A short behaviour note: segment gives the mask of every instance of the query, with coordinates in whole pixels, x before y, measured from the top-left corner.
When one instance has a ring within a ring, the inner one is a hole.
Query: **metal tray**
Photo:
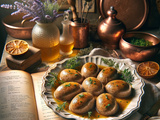
[[[98,8],[100,13],[103,18],[107,18],[108,17],[107,12],[110,8],[110,6],[113,6],[118,13],[116,17],[123,22],[126,26],[127,31],[136,30],[142,27],[145,22],[147,18],[149,9],[149,5],[147,0],[97,0],[97,2]]]

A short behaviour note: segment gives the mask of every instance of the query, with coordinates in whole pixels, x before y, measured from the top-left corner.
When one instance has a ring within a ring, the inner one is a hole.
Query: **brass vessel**
[[[125,25],[119,20],[116,18],[117,12],[114,8],[114,6],[113,8],[111,5],[110,10],[107,11],[108,17],[109,18],[104,19],[98,26],[97,30],[99,38],[102,40],[104,46],[108,49],[117,49],[119,46],[119,42],[121,38],[121,36],[125,33],[126,29]]]

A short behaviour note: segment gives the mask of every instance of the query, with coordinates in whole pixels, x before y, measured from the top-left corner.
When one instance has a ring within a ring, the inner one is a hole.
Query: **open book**
[[[0,72],[0,119],[3,120],[60,120],[64,119],[60,117],[53,112],[45,103],[41,97],[41,87],[42,77],[44,73],[45,72],[42,72],[30,74],[26,72],[19,70],[7,70],[9,71],[4,71]]]

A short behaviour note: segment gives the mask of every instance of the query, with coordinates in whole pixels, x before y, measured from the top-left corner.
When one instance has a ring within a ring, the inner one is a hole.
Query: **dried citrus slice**
[[[5,48],[6,52],[10,54],[11,55],[19,55],[23,54],[28,51],[29,47],[28,43],[26,41],[20,40],[13,40],[11,41],[7,43],[6,42]]]
[[[140,63],[137,67],[137,71],[140,76],[147,79],[151,79],[152,78],[158,73],[159,69],[159,64],[153,61],[148,61]]]

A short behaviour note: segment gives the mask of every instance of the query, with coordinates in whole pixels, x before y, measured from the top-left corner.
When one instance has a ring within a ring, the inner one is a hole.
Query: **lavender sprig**
[[[53,0],[55,1],[53,3],[52,0],[45,0],[45,2],[43,3],[39,0],[22,0],[22,3],[17,1],[14,2],[14,5],[4,4],[1,5],[2,8],[11,9],[18,9],[14,12],[10,14],[13,15],[21,13],[24,13],[23,19],[25,19],[31,17],[33,18],[29,21],[36,21],[44,23],[52,22],[57,18],[63,15],[64,14],[58,14],[59,8],[60,10],[61,5],[58,4],[57,0]]]

